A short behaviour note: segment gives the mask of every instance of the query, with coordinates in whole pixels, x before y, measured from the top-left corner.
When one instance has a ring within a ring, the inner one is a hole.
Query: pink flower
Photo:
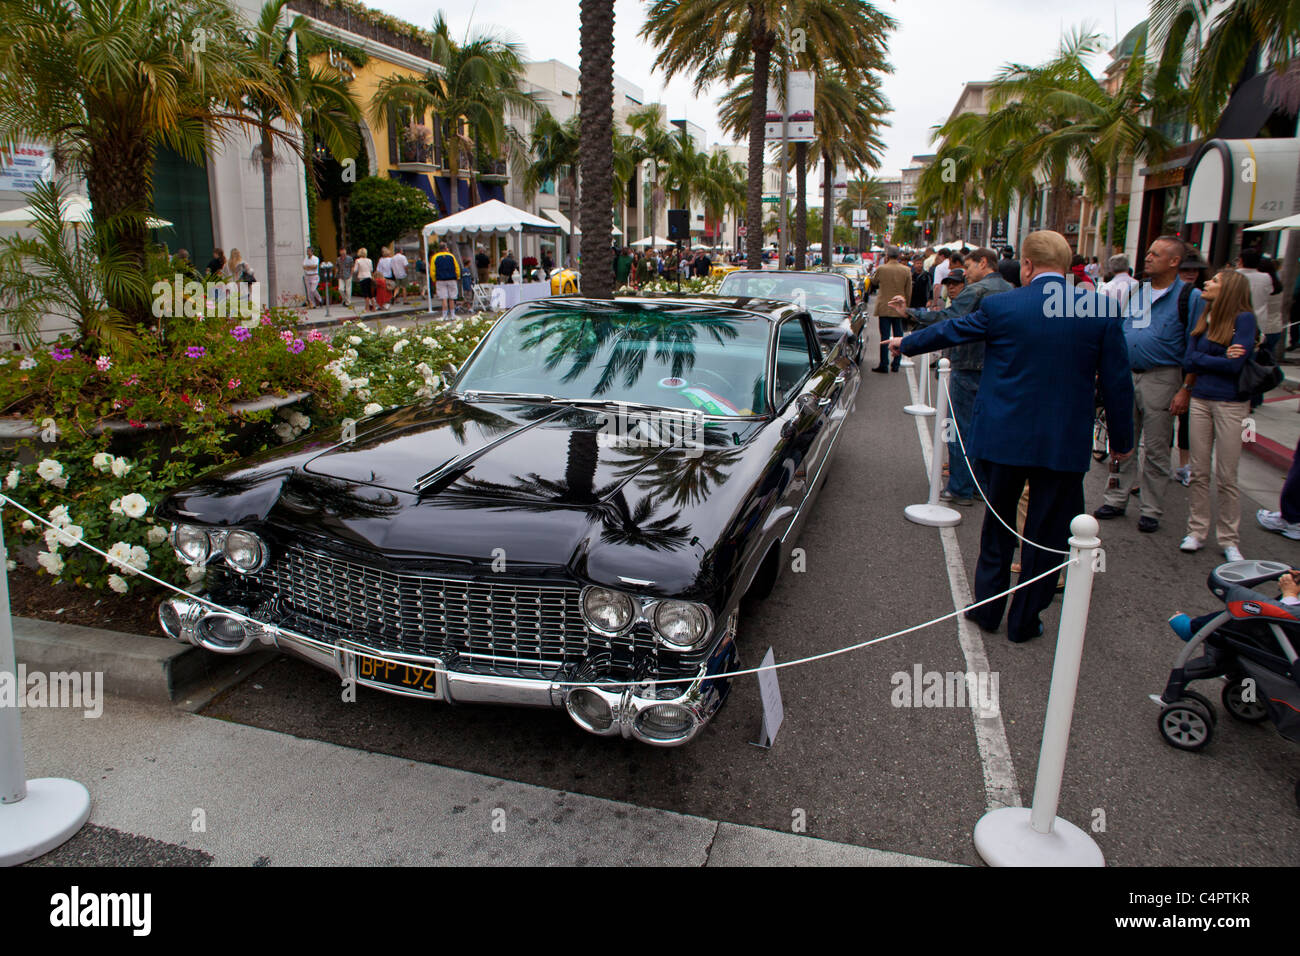
[[[128,419],[128,423],[130,427],[137,428],[142,428],[146,427],[144,422],[132,419]]]
[[[136,374],[132,374],[124,383],[125,386],[133,386],[139,384],[139,376]]]
[[[313,330],[307,334],[307,341],[321,341],[324,339],[324,335],[318,330]]]
[[[60,362],[71,359],[73,354],[72,350],[63,348],[57,348],[57,347],[50,352],[54,360]]]
[[[290,342],[294,339],[294,335],[292,331],[286,329],[279,332],[280,336],[286,343]]]
[[[203,346],[189,346],[186,350],[186,354],[187,358],[194,359],[200,358],[206,356],[206,348]]]
[[[288,344],[287,348],[290,353],[297,354],[301,353],[305,348],[305,343],[300,339],[294,339],[293,342]]]
[[[96,367],[101,372],[107,372],[112,366],[112,359],[106,356],[100,356],[96,361]]]
[[[247,342],[252,336],[251,330],[243,326],[236,326],[230,330],[233,337],[240,342]]]
[[[270,326],[272,323],[269,313],[263,313],[260,324]]]
[[[227,384],[228,388],[233,390],[239,388],[241,384],[241,380],[237,378],[231,378]]]

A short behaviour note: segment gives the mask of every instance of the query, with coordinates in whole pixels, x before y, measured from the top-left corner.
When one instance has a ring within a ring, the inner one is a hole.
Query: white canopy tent
[[[649,236],[631,243],[631,247],[644,248],[652,246],[661,246],[672,247],[676,245],[676,241],[667,239],[659,236]]]
[[[522,262],[522,237],[525,233],[536,234],[559,234],[562,228],[555,223],[497,200],[492,199],[425,225],[421,230],[422,250],[426,266],[429,260],[428,245],[430,236],[436,236],[440,239],[453,238],[458,239],[493,238],[499,236],[514,236],[517,258]],[[429,312],[432,313],[432,293],[433,277],[431,273],[425,286]]]

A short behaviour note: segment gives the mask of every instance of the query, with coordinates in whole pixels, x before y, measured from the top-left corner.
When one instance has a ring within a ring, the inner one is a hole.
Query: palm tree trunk
[[[87,193],[93,207],[97,224],[112,223],[112,233],[121,252],[125,254],[139,272],[144,273],[146,266],[146,234],[143,224],[138,222],[113,222],[113,218],[120,213],[149,213],[151,204],[150,177],[154,161],[154,150],[147,140],[125,140],[120,137],[112,137],[94,144],[86,171]],[[138,324],[147,325],[154,322],[148,300],[124,297],[120,291],[111,288],[104,291],[107,302]]]
[[[458,193],[460,162],[460,145],[458,137],[457,122],[455,118],[451,122],[452,134],[450,141],[450,147],[447,151],[449,175],[449,194],[450,214],[455,215],[459,210],[459,200]]]
[[[612,298],[614,279],[611,242],[613,219],[612,201],[613,181],[613,50],[614,0],[580,0],[580,154],[583,158],[581,172],[580,230],[585,238],[582,249],[584,293],[595,298]]]
[[[278,279],[276,265],[276,242],[274,216],[273,183],[273,146],[268,132],[264,129],[260,146],[263,181],[264,223],[267,251],[267,268],[266,272],[267,290],[267,304],[273,306],[278,304]]]
[[[795,269],[802,270],[806,268],[807,234],[807,214],[806,199],[807,159],[808,143],[799,141],[796,145],[796,197],[794,230],[795,248]]]
[[[747,266],[751,269],[760,269],[764,235],[762,194],[763,188],[767,86],[769,78],[771,43],[765,18],[757,4],[751,4],[751,45],[753,52],[752,97],[748,146],[746,217],[747,230],[746,243]]]
[[[1110,166],[1109,177],[1110,181],[1109,186],[1107,212],[1107,224],[1105,242],[1105,255],[1101,257],[1103,266],[1113,251],[1113,244],[1117,198],[1117,187],[1118,157],[1112,159]]]
[[[822,245],[822,265],[830,265],[832,258],[834,215],[830,213],[833,208],[833,183],[828,171],[824,178],[823,189],[823,217],[821,241]],[[824,170],[829,171],[831,159],[827,151],[823,150],[822,155],[822,162]]]

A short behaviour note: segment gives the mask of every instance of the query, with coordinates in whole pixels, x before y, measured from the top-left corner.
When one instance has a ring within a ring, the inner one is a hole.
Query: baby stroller
[[[1177,748],[1194,752],[1205,747],[1212,737],[1217,716],[1209,699],[1187,688],[1192,681],[1221,677],[1226,679],[1221,694],[1222,704],[1232,717],[1251,724],[1271,720],[1282,737],[1300,744],[1300,664],[1295,647],[1300,641],[1300,605],[1287,605],[1253,590],[1257,585],[1272,581],[1291,571],[1289,565],[1268,561],[1247,560],[1222,564],[1209,573],[1208,588],[1225,604],[1222,611],[1192,619],[1182,613],[1170,619],[1170,625],[1186,643],[1175,664],[1160,700],[1159,730],[1166,742]],[[1300,805],[1300,779],[1296,786],[1296,800]]]

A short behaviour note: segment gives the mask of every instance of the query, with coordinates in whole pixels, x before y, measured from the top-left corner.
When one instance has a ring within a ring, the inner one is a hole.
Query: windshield
[[[524,393],[566,399],[599,399],[694,410],[713,415],[766,415],[766,377],[769,325],[765,318],[709,307],[668,304],[572,302],[520,306],[497,323],[457,380],[456,391]]]
[[[845,281],[838,276],[772,272],[767,273],[745,272],[727,274],[718,290],[718,295],[768,298],[792,303],[811,311],[845,313],[849,311]]]

